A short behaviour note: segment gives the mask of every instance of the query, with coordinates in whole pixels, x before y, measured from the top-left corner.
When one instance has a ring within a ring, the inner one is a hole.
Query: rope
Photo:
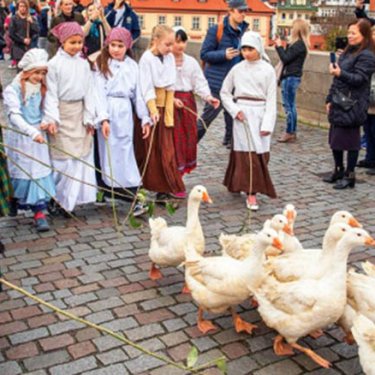
[[[225,357],[221,357],[200,366],[194,368],[186,366],[182,364],[173,361],[166,357],[153,352],[148,350],[140,345],[133,342],[124,336],[116,333],[109,329],[98,325],[89,321],[76,316],[53,305],[47,302],[19,287],[0,277],[0,282],[8,287],[45,306],[53,311],[70,319],[81,323],[85,325],[95,329],[103,333],[107,334],[124,343],[131,346],[136,349],[144,353],[168,364],[172,366],[191,373],[197,373],[203,369],[211,367],[221,360],[225,360]]]

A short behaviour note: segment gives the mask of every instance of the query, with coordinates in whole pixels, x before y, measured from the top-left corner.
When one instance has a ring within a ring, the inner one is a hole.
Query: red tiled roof
[[[225,12],[228,10],[228,6],[225,0],[208,0],[204,1],[200,0],[131,0],[131,6],[137,11],[155,10],[188,11],[219,12]],[[266,5],[260,0],[247,0],[249,7],[253,12],[270,13],[274,13],[273,9]]]

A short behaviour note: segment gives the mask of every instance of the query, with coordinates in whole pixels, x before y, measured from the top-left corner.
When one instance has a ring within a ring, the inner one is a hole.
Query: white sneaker
[[[259,208],[259,206],[256,199],[256,195],[248,195],[247,199],[246,200],[246,205],[249,210],[253,211],[257,211]]]
[[[134,207],[133,210],[133,216],[135,217],[140,216],[146,213],[147,211],[147,207],[146,207],[142,204],[139,202],[137,202]]]

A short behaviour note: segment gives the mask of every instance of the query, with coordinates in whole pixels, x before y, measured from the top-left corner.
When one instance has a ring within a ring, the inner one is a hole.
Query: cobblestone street
[[[22,214],[15,218],[1,218],[0,223],[0,236],[7,250],[0,258],[1,271],[6,279],[48,302],[88,320],[122,334],[152,351],[165,355],[175,361],[184,361],[193,344],[199,351],[199,364],[224,355],[228,360],[228,375],[252,374],[256,375],[339,374],[353,375],[362,373],[358,358],[356,345],[350,346],[341,341],[343,334],[336,326],[330,327],[320,339],[305,338],[302,342],[333,363],[332,370],[321,369],[301,352],[289,357],[276,357],[272,348],[275,332],[267,328],[261,321],[258,312],[247,303],[237,308],[243,318],[258,325],[253,336],[235,333],[230,315],[210,315],[218,330],[202,336],[196,327],[197,306],[193,303],[190,296],[180,294],[184,278],[182,269],[168,268],[163,269],[164,278],[156,283],[148,278],[149,261],[148,252],[150,234],[147,219],[141,219],[142,227],[135,230],[126,226],[120,234],[114,226],[111,205],[103,207],[89,206],[77,209],[77,216],[83,222],[62,218],[51,219],[51,231],[44,234],[36,234],[31,216]],[[59,316],[16,292],[6,289],[0,295],[0,375],[32,374],[37,375],[105,375],[147,374],[156,375],[183,374],[181,370],[175,369],[93,329]],[[297,142],[293,144],[279,144],[275,140],[284,129],[283,121],[278,122],[271,153],[270,170],[279,198],[274,200],[260,197],[260,210],[251,216],[250,229],[255,232],[260,229],[264,221],[282,210],[286,203],[293,203],[298,211],[295,232],[305,248],[319,247],[331,216],[336,210],[349,209],[371,234],[375,236],[375,178],[366,175],[364,170],[357,169],[358,186],[339,192],[321,181],[321,174],[332,169],[332,160],[327,141],[327,130],[300,125]],[[199,167],[185,179],[188,190],[197,184],[205,185],[213,201],[213,205],[201,204],[200,216],[208,253],[220,251],[218,238],[221,233],[237,233],[247,221],[248,213],[243,195],[228,193],[222,184],[229,152],[221,143],[224,130],[223,120],[221,116],[211,127],[199,147]],[[169,223],[180,224],[186,220],[186,204],[184,201],[174,215],[170,217],[164,208],[156,207],[155,216],[163,216]],[[368,259],[375,262],[375,251],[363,248],[351,253],[350,260],[351,264]],[[1,61],[0,75],[4,88],[14,74]],[[117,206],[121,221],[125,218],[129,205],[121,203]],[[218,369],[212,368],[204,374],[215,375],[220,373]],[[5,122],[1,103],[1,122]]]

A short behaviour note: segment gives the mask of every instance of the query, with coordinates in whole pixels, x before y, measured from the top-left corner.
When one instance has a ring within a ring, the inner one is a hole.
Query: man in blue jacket
[[[246,0],[228,0],[229,13],[218,25],[212,26],[208,31],[202,46],[200,55],[205,64],[204,72],[207,79],[213,96],[220,99],[220,91],[223,82],[230,69],[236,64],[241,61],[240,48],[240,41],[243,34],[248,28],[248,23],[244,21],[248,7]],[[224,110],[225,126],[225,134],[223,144],[229,148],[231,147],[233,120],[229,113]],[[202,117],[207,127],[218,115],[223,108],[221,105],[217,110],[208,104],[206,104],[203,112]],[[198,141],[203,137],[206,131],[202,122],[198,120]]]
[[[121,27],[125,28],[130,31],[134,43],[140,36],[141,31],[140,30],[138,15],[134,12],[130,5],[129,5],[123,0],[115,0],[113,3],[109,4],[105,10],[106,17],[109,24],[112,28],[117,27]]]

